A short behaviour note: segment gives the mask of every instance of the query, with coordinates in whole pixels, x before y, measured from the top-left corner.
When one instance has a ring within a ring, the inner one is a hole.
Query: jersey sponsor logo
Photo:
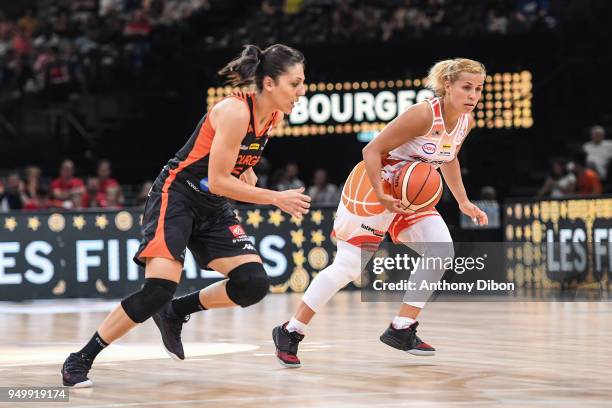
[[[247,145],[241,145],[240,148],[241,151],[248,150],[251,148]]]
[[[248,148],[250,150],[259,150],[260,146],[260,144],[258,143],[251,143]]]
[[[248,250],[255,251],[255,247],[252,244],[248,243],[244,245],[242,249],[244,250]]]
[[[375,229],[371,227],[364,224],[363,225],[362,223],[361,228],[369,232],[378,237],[383,237],[385,233],[384,231]]]
[[[433,143],[426,143],[422,146],[422,150],[427,154],[431,154],[435,153],[436,149],[436,145]]]
[[[230,232],[235,236],[233,237],[242,237],[246,235],[246,234],[241,225],[239,224],[234,225],[229,227]]]
[[[203,178],[199,180],[200,187],[201,189],[206,192],[209,192],[208,178]]]
[[[448,162],[448,161],[441,160],[435,161],[436,160],[431,160],[427,158],[420,156],[410,156],[411,160],[414,161],[418,161],[431,164],[431,165],[438,166]]]
[[[453,147],[449,144],[443,144],[442,147],[441,152],[440,150],[439,155],[444,156],[450,156],[451,154],[451,147]]]

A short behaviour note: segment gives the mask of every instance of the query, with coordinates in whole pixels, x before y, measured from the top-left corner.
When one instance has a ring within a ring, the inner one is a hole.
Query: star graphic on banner
[[[323,234],[321,229],[319,229],[311,232],[311,239],[310,241],[318,246],[321,246],[322,242],[326,241],[325,240],[325,236]]]
[[[311,213],[311,221],[316,224],[320,226],[321,222],[324,218],[324,217],[321,210],[316,210]]]
[[[28,228],[29,228],[34,231],[37,231],[41,224],[40,219],[39,221],[38,217],[29,217],[28,220]]]
[[[84,229],[83,228],[86,224],[85,218],[81,215],[73,217],[73,225],[76,229],[80,230]]]
[[[103,215],[96,216],[95,219],[95,225],[102,230],[104,230],[108,224],[109,222],[106,216],[107,215],[101,214]]]
[[[290,222],[294,224],[299,227],[301,225],[303,218],[297,218],[294,216],[292,216],[290,220]]]
[[[276,209],[278,210],[272,210],[268,211],[269,218],[268,219],[268,223],[275,225],[277,227],[279,227],[281,223],[285,220],[285,218],[282,214],[280,209]]]
[[[247,225],[251,225],[255,228],[257,229],[262,221],[263,221],[263,218],[261,214],[259,209],[257,209],[252,211],[250,210],[247,211],[247,219],[246,223]]]
[[[13,232],[17,226],[18,225],[14,217],[9,217],[5,219],[4,228]]]
[[[305,257],[302,249],[299,249],[301,250],[292,253],[293,261],[297,267],[301,267],[304,263],[306,259]]]
[[[290,231],[291,239],[292,242],[296,247],[301,248],[303,243],[305,240],[304,234],[302,229],[298,229],[300,230]]]

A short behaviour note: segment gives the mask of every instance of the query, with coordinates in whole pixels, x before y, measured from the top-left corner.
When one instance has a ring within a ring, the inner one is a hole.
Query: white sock
[[[301,334],[303,335],[305,331],[307,325],[306,324],[301,322],[294,317],[292,317],[286,327],[287,331],[292,332],[296,331]]]
[[[392,322],[393,329],[394,328],[397,330],[405,329],[415,322],[415,320],[409,317],[395,316]]]

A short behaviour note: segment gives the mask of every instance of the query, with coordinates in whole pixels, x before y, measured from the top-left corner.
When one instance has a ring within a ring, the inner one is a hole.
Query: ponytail
[[[266,75],[275,80],[281,75],[291,66],[297,63],[305,64],[304,57],[301,52],[288,46],[281,44],[275,44],[262,51],[257,45],[246,45],[240,55],[218,71],[219,75],[225,78],[225,82],[234,87],[238,87],[255,85],[260,92],[263,88],[263,80]]]
[[[239,57],[236,58],[230,62],[220,70],[218,72],[219,75],[226,78],[226,82],[232,86],[237,87],[252,85],[255,81],[256,71],[260,64],[262,52],[260,48],[254,45],[246,45]]]
[[[486,75],[486,70],[483,64],[477,61],[461,58],[456,58],[438,62],[431,68],[425,81],[425,86],[433,91],[436,96],[443,97],[445,96],[445,81],[454,82],[458,79],[459,75],[463,72],[475,74],[481,74]]]

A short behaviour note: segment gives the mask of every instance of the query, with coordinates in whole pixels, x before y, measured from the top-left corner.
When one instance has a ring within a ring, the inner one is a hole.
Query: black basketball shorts
[[[221,204],[213,206],[199,202],[198,196],[191,197],[177,190],[169,189],[168,192],[151,191],[145,205],[141,230],[143,237],[139,248],[133,260],[140,265],[144,266],[146,258],[158,257],[176,260],[183,263],[185,258],[185,251],[188,247],[199,266],[204,269],[213,259],[249,254],[258,254],[257,250],[246,234],[244,229],[237,218],[231,205],[227,200],[223,200]]]

